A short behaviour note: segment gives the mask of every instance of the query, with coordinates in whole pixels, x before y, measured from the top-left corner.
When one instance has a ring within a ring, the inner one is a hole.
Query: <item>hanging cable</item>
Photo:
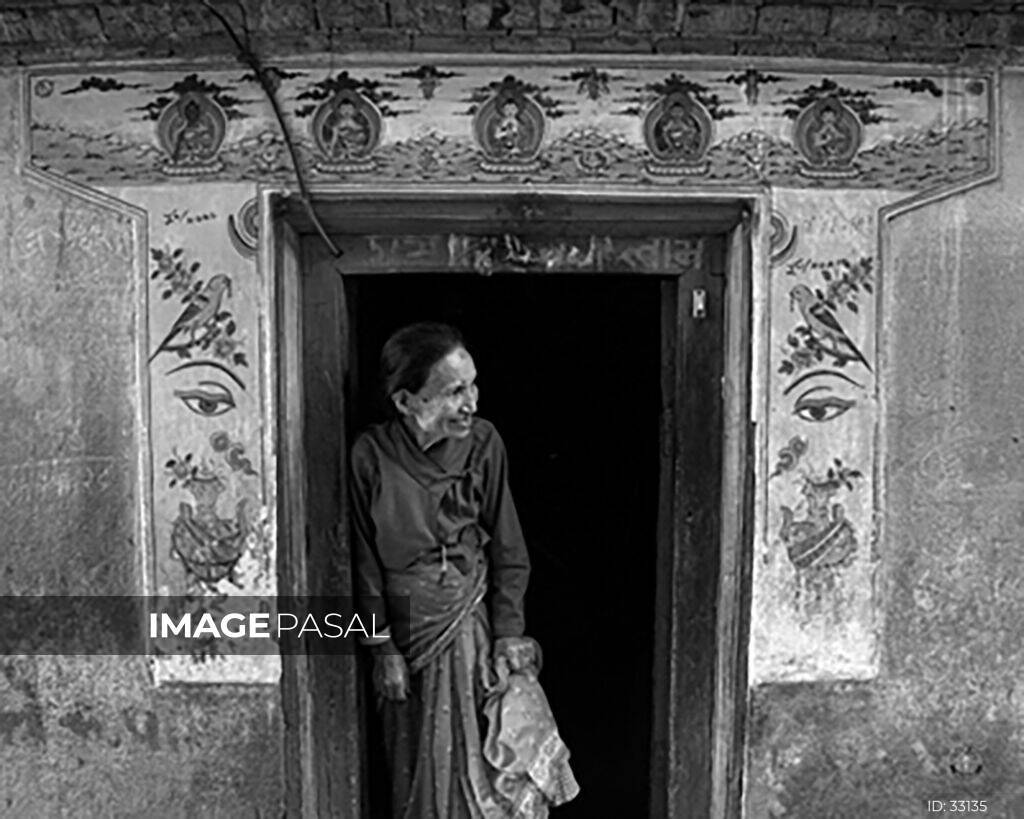
[[[240,38],[231,23],[223,13],[213,6],[210,0],[199,1],[218,19],[238,49],[238,58],[252,69],[256,79],[269,101],[279,126],[291,159],[299,189],[301,199],[314,226],[334,257],[340,257],[343,253],[335,244],[327,233],[316,212],[300,165],[298,154],[276,95],[275,82],[279,84],[279,80],[272,80],[268,75],[274,68],[265,69],[250,45],[250,31],[246,21],[245,8],[239,3],[239,9],[242,20],[245,42]]]

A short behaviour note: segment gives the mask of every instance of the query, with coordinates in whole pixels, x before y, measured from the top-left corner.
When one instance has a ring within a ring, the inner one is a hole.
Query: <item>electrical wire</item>
[[[335,244],[327,233],[314,208],[310,194],[302,172],[296,148],[285,119],[273,85],[267,74],[271,69],[265,69],[250,45],[250,32],[246,20],[244,7],[239,3],[240,12],[243,22],[245,42],[238,35],[231,23],[223,13],[213,6],[210,0],[199,1],[218,19],[238,49],[238,58],[251,68],[258,82],[269,101],[280,128],[292,162],[299,189],[300,197],[314,226],[334,257],[340,257],[343,253]]]

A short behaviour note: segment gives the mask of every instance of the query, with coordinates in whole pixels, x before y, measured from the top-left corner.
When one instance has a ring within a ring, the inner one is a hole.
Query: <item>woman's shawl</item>
[[[487,590],[485,562],[481,560],[474,575],[466,576],[453,567],[444,570],[436,566],[421,566],[418,571],[389,574],[392,595],[405,599],[406,605],[393,607],[392,616],[393,637],[407,659],[411,673],[418,672],[440,655],[453,641],[461,625],[483,600]]]
[[[579,793],[579,787],[568,764],[569,752],[559,735],[548,702],[532,667],[511,673],[504,656],[495,661],[499,682],[497,692],[488,699],[484,709],[489,725],[484,745],[484,756],[497,772],[494,782],[495,791],[511,805],[509,816],[513,819],[541,819],[548,816],[548,807],[569,801]]]

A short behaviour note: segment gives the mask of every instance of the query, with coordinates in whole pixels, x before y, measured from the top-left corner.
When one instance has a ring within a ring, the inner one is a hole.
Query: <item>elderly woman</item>
[[[357,588],[365,617],[374,616],[381,637],[373,642],[375,688],[383,719],[395,816],[407,819],[441,819],[546,815],[546,808],[516,814],[539,781],[569,777],[565,753],[544,702],[536,742],[516,746],[500,719],[519,720],[515,735],[522,737],[522,709],[501,708],[500,695],[513,671],[534,673],[539,664],[538,646],[524,634],[523,600],[531,567],[509,486],[505,448],[493,424],[475,416],[478,396],[475,365],[457,330],[445,325],[423,323],[399,329],[385,344],[381,358],[382,382],[395,417],[360,434],[351,452]],[[531,781],[522,771],[530,764],[541,774]],[[490,736],[483,726],[485,710],[490,720]]]

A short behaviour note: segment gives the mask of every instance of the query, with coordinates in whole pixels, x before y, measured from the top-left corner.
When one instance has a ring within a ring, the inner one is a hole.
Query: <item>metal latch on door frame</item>
[[[691,314],[694,319],[702,320],[706,318],[707,312],[707,290],[704,288],[694,288],[692,292],[692,305]]]

